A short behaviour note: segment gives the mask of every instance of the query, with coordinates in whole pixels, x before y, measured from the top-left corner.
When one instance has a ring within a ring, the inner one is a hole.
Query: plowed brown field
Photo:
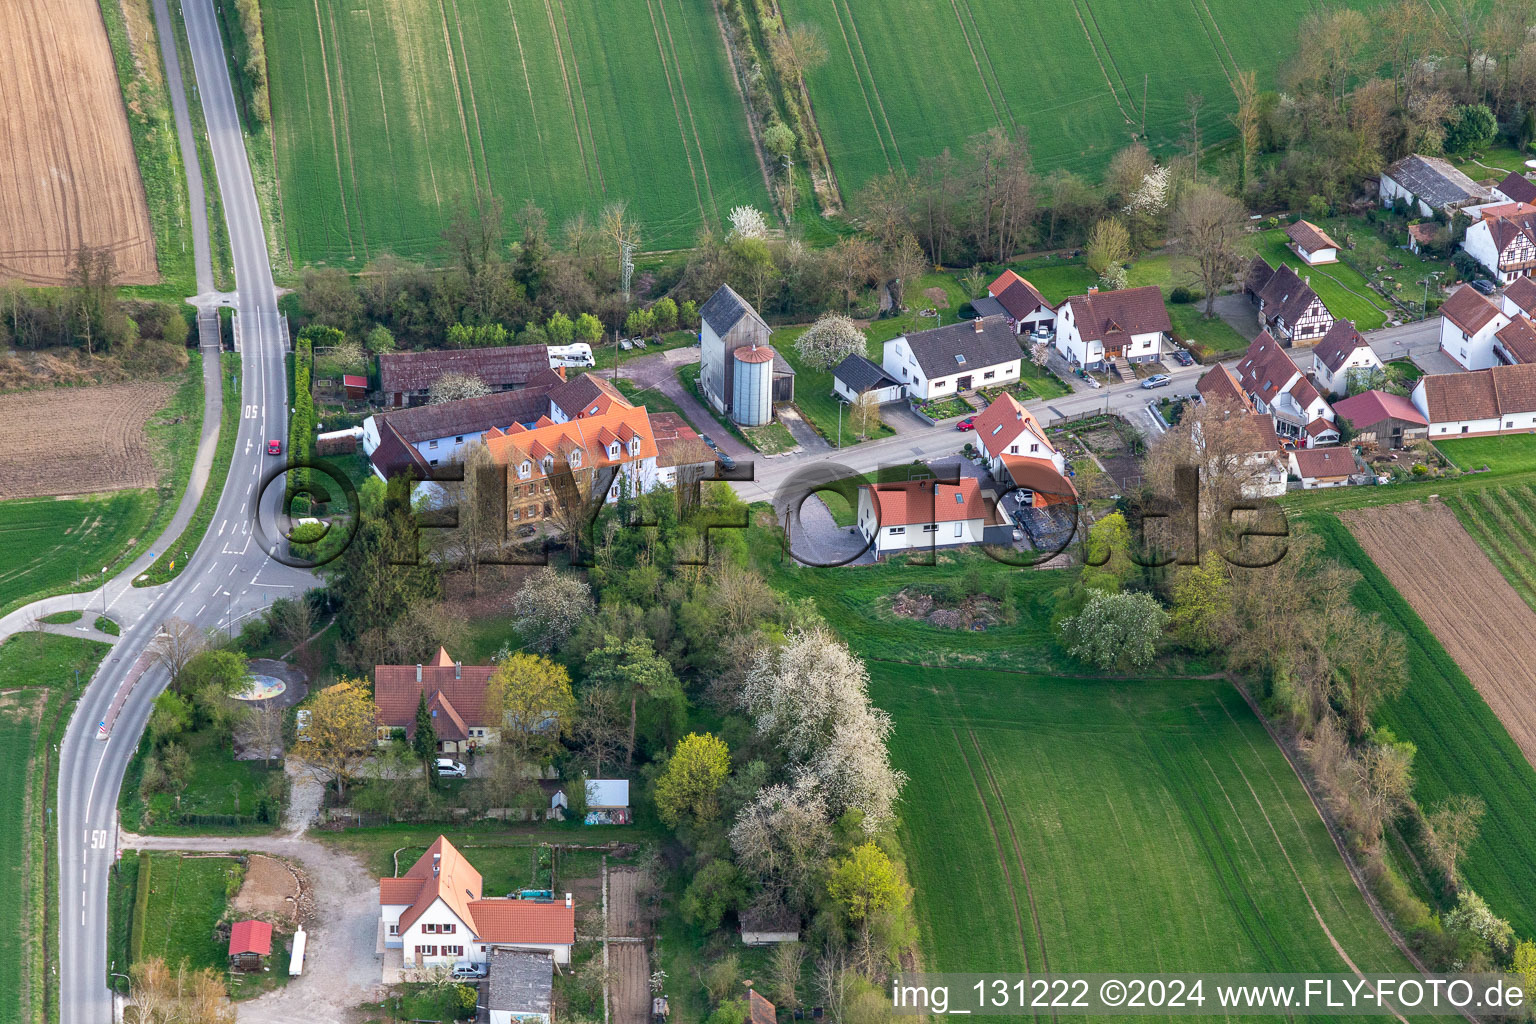
[[[1532,764],[1536,766],[1536,616],[1447,508],[1437,503],[1408,502],[1344,514],[1340,516],[1358,541],[1464,671]]]
[[[101,492],[157,485],[157,469],[144,427],[147,420],[168,401],[176,387],[159,382],[87,388],[60,388],[0,395],[0,499]]]
[[[0,281],[13,279],[35,284],[62,283],[71,258],[79,245],[108,246],[115,252],[119,283],[152,283],[158,280],[153,235],[111,51],[97,0],[3,0],[0,4],[0,202]]]

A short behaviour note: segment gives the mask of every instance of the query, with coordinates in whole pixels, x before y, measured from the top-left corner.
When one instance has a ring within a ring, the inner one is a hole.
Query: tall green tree
[[[713,821],[719,814],[718,792],[730,771],[729,749],[726,743],[709,733],[699,734],[691,733],[677,744],[656,784],[655,799],[659,816],[672,829],[684,823],[704,824]]]
[[[653,644],[647,637],[639,636],[623,640],[611,635],[587,658],[588,682],[596,686],[609,686],[629,701],[629,723],[625,759],[626,768],[632,764],[636,738],[636,727],[641,702],[674,703],[682,699],[681,685],[669,664],[658,655]]]
[[[412,749],[422,764],[425,777],[430,781],[433,766],[436,759],[438,739],[435,728],[435,723],[428,705],[425,689],[420,693],[415,718],[415,729],[412,741]]]

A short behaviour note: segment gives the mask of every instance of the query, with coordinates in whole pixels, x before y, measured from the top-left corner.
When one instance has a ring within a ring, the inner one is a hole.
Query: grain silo
[[[770,346],[754,344],[737,348],[732,355],[734,364],[732,418],[742,426],[761,426],[771,421],[773,408],[773,372],[775,353]]]

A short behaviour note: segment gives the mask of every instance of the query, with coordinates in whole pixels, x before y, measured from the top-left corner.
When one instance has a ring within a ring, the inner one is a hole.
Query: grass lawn
[[[849,425],[847,408],[838,399],[833,390],[834,378],[831,370],[812,367],[798,355],[794,343],[809,325],[775,328],[772,338],[775,351],[783,355],[795,370],[795,405],[820,434],[836,446],[839,436],[839,419],[841,415],[841,444],[846,447],[859,443],[861,439],[854,434]],[[887,331],[896,319],[910,322],[910,316],[874,322],[866,332],[867,342],[865,355],[879,365],[883,356],[883,343],[873,339],[877,328]],[[882,421],[874,429],[871,438],[889,437],[894,431]]]
[[[120,635],[120,626],[113,620],[104,616],[99,615],[95,618],[94,627],[97,631],[113,636]]]
[[[4,568],[0,568],[0,614],[42,596],[99,586],[101,567],[116,565],[144,534],[158,497],[150,490],[130,490],[101,495],[62,499],[47,497],[0,500],[0,541],[7,553]]]
[[[236,858],[187,856],[169,853],[141,854],[136,882],[143,913],[133,916],[129,953],[133,960],[160,957],[173,969],[184,961],[193,970],[209,966],[223,974],[227,966],[227,949],[215,943],[212,931],[226,911],[226,886],[240,867]]]
[[[1333,942],[1364,972],[1408,970],[1408,964],[1373,918],[1304,790],[1262,725],[1229,683],[1213,680],[1120,681],[1038,677],[983,670],[960,673],[879,662],[871,666],[871,697],[894,717],[893,760],[910,778],[903,796],[902,840],[913,884],[925,969],[938,971],[1041,970],[1047,960],[1052,971],[1349,971]]]
[[[1225,354],[1246,350],[1249,342],[1220,316],[1207,319],[1202,316],[1203,302],[1183,304],[1168,302],[1167,306],[1174,334],[1183,341],[1198,344],[1209,350]]]
[[[56,831],[49,828],[45,808],[53,805],[58,765],[51,751],[61,738],[78,691],[75,684],[77,668],[82,689],[111,646],[91,640],[50,634],[15,634],[0,645],[0,777],[0,789],[11,797],[0,803],[0,991],[8,995],[0,1003],[0,1024],[20,1024],[41,1018],[46,971],[57,934],[57,913],[44,914],[45,905],[57,906]]]
[[[1282,262],[1288,264],[1303,278],[1310,278],[1310,285],[1334,317],[1352,320],[1361,331],[1379,328],[1387,322],[1390,304],[1374,294],[1363,276],[1345,263],[1332,264],[1325,267],[1309,267],[1287,247],[1283,227],[1253,235],[1256,251],[1272,266],[1278,267]]]
[[[621,393],[634,404],[638,406],[642,405],[652,412],[672,412],[682,417],[682,411],[673,400],[656,388],[641,389],[635,382],[623,377],[612,380]]]
[[[1435,445],[1448,460],[1464,471],[1486,468],[1495,472],[1536,470],[1536,435],[1522,434],[1497,437],[1473,438],[1435,441]]]
[[[1450,158],[1452,163],[1475,181],[1493,177],[1501,177],[1510,171],[1523,171],[1524,161],[1528,158],[1527,154],[1513,147],[1501,144],[1491,146],[1467,159]]]
[[[76,622],[83,617],[83,611],[77,610],[62,611],[41,617],[40,621],[47,624],[68,624]]]
[[[523,201],[533,199],[556,226],[583,212],[590,223],[607,203],[626,201],[649,249],[690,246],[701,223],[720,228],[733,205],[769,206],[765,185],[747,130],[744,107],[729,70],[714,10],[699,0],[533,3],[528,0],[463,0],[446,6],[401,4],[391,0],[325,0],[314,3],[262,2],[281,215],[291,261],[358,267],[385,251],[435,260],[455,197],[487,189],[501,198],[510,238]]]
[[[190,832],[208,832],[250,834],[274,831],[281,818],[281,796],[274,807],[267,788],[271,779],[282,777],[281,762],[274,762],[270,771],[264,761],[236,761],[229,745],[207,730],[182,735],[177,741],[188,749],[193,767],[186,785],[175,793],[155,793],[146,806],[138,794],[143,762],[149,751],[142,743],[127,771],[118,802],[124,827],[145,834],[186,834]],[[267,800],[269,821],[178,823],[181,815],[256,816],[265,796]]]
[[[439,835],[444,835],[467,856],[484,878],[484,892],[498,894],[524,887],[541,878],[548,885],[548,874],[539,872],[539,848],[542,844],[592,846],[615,840],[645,840],[666,836],[662,830],[641,824],[628,826],[583,826],[555,823],[510,826],[488,821],[470,827],[411,824],[399,824],[318,832],[313,837],[335,844],[357,855],[369,873],[383,877],[395,875],[395,851],[399,849],[398,870],[402,875]],[[553,865],[557,887],[570,879],[598,877],[601,857],[595,850],[559,850],[554,854]]]
[[[230,466],[243,405],[239,381],[241,358],[237,353],[225,353],[221,355],[222,403],[220,430],[207,483],[192,518],[177,539],[171,543],[149,568],[134,581],[135,586],[149,586],[158,585],[176,577],[185,566],[206,532],[221,496]]]
[[[798,444],[786,426],[780,422],[774,421],[759,427],[744,427],[740,428],[752,446],[759,452],[765,455],[779,454],[795,448]]]

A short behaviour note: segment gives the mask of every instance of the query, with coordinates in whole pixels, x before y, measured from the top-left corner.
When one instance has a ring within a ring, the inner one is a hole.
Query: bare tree
[[[880,411],[880,402],[875,392],[871,389],[860,393],[851,405],[849,411],[850,427],[857,436],[869,437],[881,422]]]
[[[1350,760],[1354,796],[1361,816],[1362,831],[1371,846],[1379,841],[1384,823],[1393,817],[1409,798],[1412,784],[1412,752],[1400,745],[1373,744]]]
[[[1174,212],[1172,234],[1183,255],[1192,262],[1205,292],[1204,317],[1214,317],[1214,303],[1220,290],[1232,282],[1244,262],[1242,244],[1246,230],[1247,216],[1242,204],[1214,186],[1199,184],[1185,191]]]
[[[283,740],[284,710],[280,708],[271,700],[261,701],[247,718],[246,725],[253,741],[260,749],[269,769],[273,760],[282,756],[283,748]]]
[[[1239,147],[1239,158],[1237,191],[1239,195],[1246,193],[1251,179],[1253,159],[1259,148],[1259,93],[1256,82],[1256,73],[1251,70],[1239,70],[1232,82],[1232,89],[1237,102],[1237,110],[1228,117],[1235,128]]]
[[[1437,865],[1454,886],[1458,881],[1459,865],[1478,834],[1480,820],[1486,812],[1486,805],[1480,797],[1474,795],[1456,794],[1442,801],[1426,813],[1425,822],[1428,832],[1428,847]]]
[[[841,238],[828,252],[828,262],[838,290],[844,299],[846,310],[874,277],[878,263],[878,254],[871,242],[862,235],[851,235]]]
[[[904,176],[889,173],[870,180],[856,198],[855,209],[866,231],[875,238],[881,249],[888,251],[894,248],[904,234],[911,230],[911,215],[913,188],[911,181]]]
[[[887,269],[890,276],[893,303],[899,308],[905,301],[906,286],[914,282],[931,268],[921,248],[912,234],[905,234],[888,254]]]
[[[603,765],[616,763],[622,758],[626,746],[628,723],[628,704],[617,691],[609,687],[598,686],[588,688],[581,694],[578,711],[572,727],[572,742],[587,762],[592,765],[592,777],[603,777]]]
[[[196,627],[186,621],[173,617],[163,623],[160,631],[150,642],[148,650],[153,664],[165,669],[170,679],[171,688],[179,693],[181,676],[189,661],[207,647],[206,636]]]
[[[1185,133],[1184,140],[1187,152],[1192,161],[1194,171],[1198,174],[1201,146],[1200,113],[1205,101],[1203,94],[1191,91],[1186,93],[1185,103],[1188,116],[1185,122]]]
[[[477,593],[483,566],[497,563],[506,544],[509,509],[505,466],[497,464],[485,443],[475,443],[470,446],[466,454],[462,480],[443,482],[440,503],[445,508],[454,508],[458,514],[456,527],[440,533],[439,550],[447,558],[467,570],[472,595]]]

